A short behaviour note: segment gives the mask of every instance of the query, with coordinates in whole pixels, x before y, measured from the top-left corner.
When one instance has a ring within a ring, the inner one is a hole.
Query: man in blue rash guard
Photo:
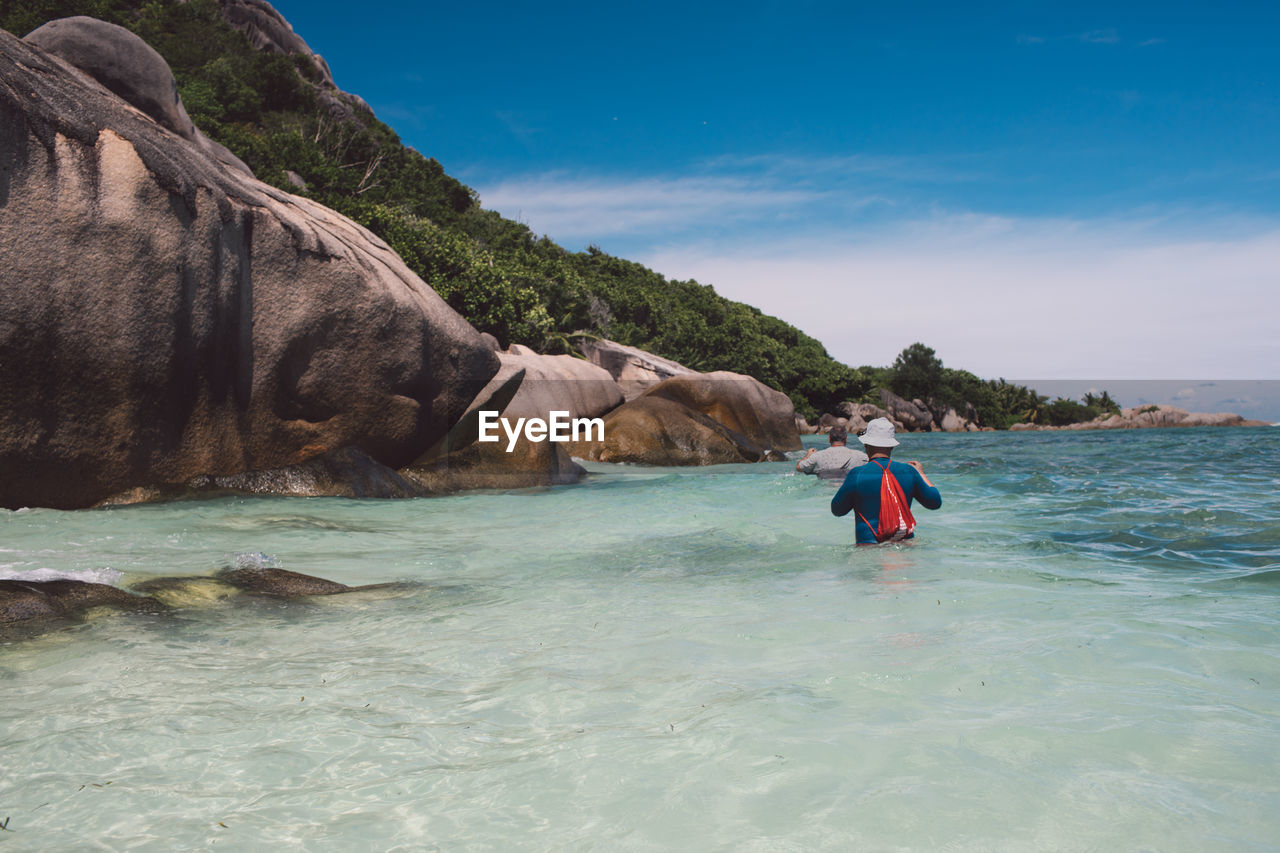
[[[866,448],[870,461],[850,471],[831,502],[831,510],[834,516],[844,516],[856,510],[856,540],[858,544],[875,544],[877,540],[875,530],[867,523],[878,524],[880,509],[881,480],[886,466],[899,482],[909,508],[914,498],[931,511],[940,508],[942,501],[940,492],[923,473],[922,465],[914,460],[906,463],[891,461],[890,456],[893,447],[899,444],[895,437],[893,423],[885,418],[877,418],[869,422],[864,433],[859,439]]]

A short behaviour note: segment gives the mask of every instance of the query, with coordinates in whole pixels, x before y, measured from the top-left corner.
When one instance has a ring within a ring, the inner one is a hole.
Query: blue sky
[[[332,68],[339,86],[364,97],[404,140],[478,191],[483,203],[574,250],[593,244],[677,278],[695,278],[800,326],[850,364],[885,364],[916,339],[933,346],[946,363],[990,377],[1136,379],[1280,379],[1280,4],[1268,3],[830,2],[421,4],[372,1],[360,5],[280,0],[275,5]],[[892,310],[873,310],[867,298],[878,298]]]

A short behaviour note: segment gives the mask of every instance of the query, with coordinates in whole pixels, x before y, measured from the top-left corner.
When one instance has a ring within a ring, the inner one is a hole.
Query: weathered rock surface
[[[169,130],[194,143],[208,155],[226,165],[252,176],[248,166],[225,147],[204,135],[191,121],[180,99],[175,81],[166,62],[155,50],[125,28],[83,15],[48,22],[27,35],[24,40],[67,62]]]
[[[750,438],[732,430],[716,420],[677,401],[660,395],[646,394],[614,410],[604,418],[604,441],[574,443],[570,452],[575,456],[593,461],[665,466],[703,465],[750,462],[785,458],[753,443]]]
[[[76,16],[50,21],[28,34],[24,40],[68,62],[169,130],[187,139],[194,139],[196,130],[179,97],[176,83],[165,60],[149,45],[125,28],[85,16]]]
[[[967,423],[959,415],[953,407],[949,407],[937,423],[938,428],[942,431],[947,432],[957,432],[966,431]]]
[[[607,340],[583,342],[579,348],[589,361],[605,369],[618,384],[627,401],[634,399],[648,389],[673,376],[697,373],[676,362],[630,346]]]
[[[252,471],[217,477],[200,476],[186,484],[186,492],[222,491],[316,497],[327,496],[362,498],[402,498],[423,496],[427,493],[417,484],[391,468],[381,464],[359,449],[349,447],[318,456],[296,465],[278,469]]]
[[[64,614],[65,610],[47,595],[39,589],[39,583],[29,583],[11,580],[0,580],[0,625],[32,619],[53,618]]]
[[[847,401],[839,404],[836,408],[837,413],[846,420],[844,425],[851,435],[856,435],[866,428],[867,423],[875,418],[882,417],[895,421],[895,428],[901,428],[901,424],[894,419],[888,410],[868,403],[855,403]]]
[[[0,386],[0,506],[83,507],[128,489],[291,466],[352,446],[389,469],[406,465],[443,438],[499,367],[498,358],[476,331],[429,288],[376,236],[327,208],[281,192],[221,164],[197,143],[176,134],[68,65],[33,46],[0,32]]]
[[[660,397],[680,403],[707,416],[731,430],[744,436],[753,444],[767,450],[782,451],[798,449],[802,446],[795,422],[795,407],[788,396],[765,385],[752,377],[725,371],[711,373],[677,375],[645,391],[645,397]]]
[[[239,589],[257,594],[284,597],[293,597],[317,595],[331,595],[352,591],[352,587],[325,579],[277,568],[235,568],[219,572],[215,578]]]

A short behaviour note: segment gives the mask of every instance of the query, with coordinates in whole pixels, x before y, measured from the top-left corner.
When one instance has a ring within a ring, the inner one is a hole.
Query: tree
[[[891,391],[907,399],[919,398],[925,400],[937,396],[942,384],[943,365],[933,349],[921,343],[917,342],[904,349],[897,357],[891,369],[890,378]]]

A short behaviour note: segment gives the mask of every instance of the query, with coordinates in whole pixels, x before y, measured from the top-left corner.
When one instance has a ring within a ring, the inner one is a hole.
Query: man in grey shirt
[[[811,448],[796,465],[796,471],[806,474],[814,474],[823,479],[843,479],[848,472],[854,468],[867,463],[869,457],[860,450],[851,449],[846,446],[848,432],[844,426],[832,426],[828,434],[830,447],[819,451]]]

